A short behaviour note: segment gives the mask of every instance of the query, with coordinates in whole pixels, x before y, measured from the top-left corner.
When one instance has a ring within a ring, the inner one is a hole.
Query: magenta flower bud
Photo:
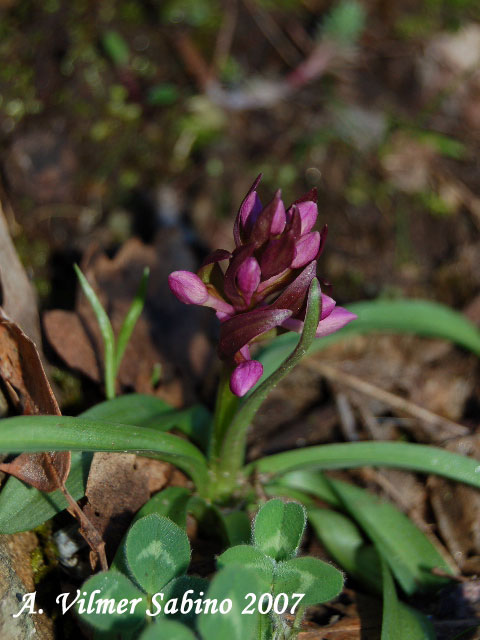
[[[249,231],[252,227],[262,210],[262,205],[256,191],[252,191],[246,198],[241,207],[240,210],[239,216],[242,228]]]
[[[239,268],[237,274],[237,283],[240,290],[248,302],[250,302],[252,295],[256,290],[260,282],[261,276],[261,270],[258,261],[253,257],[247,257]]]
[[[281,234],[284,230],[286,223],[286,216],[285,207],[283,202],[280,198],[277,203],[276,209],[273,218],[270,232],[273,235]]]
[[[301,220],[301,234],[303,235],[309,232],[313,227],[316,221],[318,214],[318,210],[316,202],[310,201],[300,202],[297,205],[300,214]]]
[[[207,288],[200,278],[195,274],[188,271],[175,271],[170,274],[168,278],[169,286],[174,295],[182,302],[186,304],[193,304],[202,305],[208,300],[209,296]]]
[[[263,367],[261,363],[255,360],[249,360],[238,365],[233,372],[230,378],[230,388],[231,392],[239,397],[244,396],[258,381],[261,377],[263,373]]]
[[[320,245],[320,232],[311,232],[304,235],[296,242],[296,254],[290,268],[301,268],[316,258]]]

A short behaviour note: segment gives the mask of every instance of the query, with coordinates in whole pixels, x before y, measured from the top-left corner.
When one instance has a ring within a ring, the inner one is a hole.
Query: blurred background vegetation
[[[9,221],[18,251],[36,283],[42,308],[73,307],[74,276],[71,266],[94,240],[112,254],[132,235],[151,243],[158,228],[178,227],[200,256],[211,248],[231,246],[231,222],[246,189],[260,171],[264,174],[260,195],[265,202],[279,186],[288,202],[315,185],[319,191],[320,224],[327,222],[331,231],[321,266],[340,302],[366,298],[406,295],[436,299],[459,308],[465,307],[480,289],[480,194],[478,152],[480,140],[480,4],[475,0],[101,0],[0,0],[0,163],[3,188],[13,206]]]

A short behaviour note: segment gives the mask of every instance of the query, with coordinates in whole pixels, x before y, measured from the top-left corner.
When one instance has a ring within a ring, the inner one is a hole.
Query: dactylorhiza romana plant
[[[397,598],[397,586],[406,597],[440,588],[455,571],[437,548],[402,512],[358,487],[324,475],[323,470],[367,466],[394,467],[436,474],[480,488],[480,462],[439,448],[401,441],[340,443],[306,447],[271,455],[246,463],[247,434],[258,409],[270,392],[309,351],[316,350],[336,337],[364,331],[391,329],[424,333],[453,340],[480,355],[480,333],[460,314],[426,301],[375,301],[357,304],[358,321],[353,312],[336,306],[325,283],[323,293],[316,275],[317,262],[326,238],[326,228],[316,232],[317,206],[312,191],[285,209],[279,193],[263,208],[256,192],[258,178],[242,203],[234,224],[235,251],[218,250],[208,257],[196,274],[179,270],[170,275],[170,288],[182,302],[213,307],[220,321],[219,355],[223,363],[213,415],[202,404],[178,410],[156,397],[138,394],[115,397],[115,376],[146,293],[146,277],[117,338],[96,295],[83,276],[79,281],[94,309],[104,336],[107,401],[92,407],[79,416],[19,416],[0,420],[0,453],[72,451],[71,471],[65,486],[77,501],[83,496],[92,451],[129,451],[170,462],[192,479],[192,489],[171,487],[155,495],[142,510],[141,516],[155,515],[170,519],[185,530],[187,513],[193,515],[205,535],[217,538],[222,550],[250,542],[250,516],[270,495],[303,503],[312,529],[332,558],[366,589],[384,598],[382,640],[411,640],[434,637],[428,621]],[[11,477],[0,493],[0,533],[9,533],[34,528],[68,506],[59,490],[47,496]],[[290,532],[292,508],[275,507],[277,543]],[[261,633],[244,631],[239,623],[239,636],[229,630],[226,636],[247,640],[280,638],[269,626]],[[148,528],[157,532],[151,551],[159,551],[168,541],[168,525],[151,522]],[[253,353],[254,342],[282,333],[258,354]],[[248,556],[264,564],[257,552],[241,548],[236,558]],[[134,553],[127,559],[138,587],[142,582],[133,571]],[[174,638],[155,626],[154,636]],[[265,586],[265,593],[274,594],[274,581]],[[191,633],[185,629],[179,638],[192,638]],[[317,497],[330,508],[318,508]],[[221,579],[224,586],[232,580],[230,575]],[[172,428],[182,432],[182,437],[168,432]],[[123,587],[127,588],[126,578],[118,578]],[[288,587],[298,593],[295,582]]]
[[[316,189],[311,190],[286,209],[279,189],[269,204],[263,208],[256,191],[261,175],[255,181],[241,205],[234,224],[234,238],[236,247],[233,252],[219,249],[208,256],[196,274],[186,271],[175,271],[169,277],[169,284],[172,291],[181,302],[214,308],[221,325],[218,352],[227,369],[231,369],[230,390],[241,398],[258,382],[264,372],[261,363],[251,358],[250,345],[266,334],[270,337],[280,332],[290,331],[303,332],[308,290],[317,273],[317,261],[323,250],[327,234],[327,225],[319,232],[313,230],[318,216]],[[356,318],[355,314],[337,305],[331,297],[322,292],[320,304],[320,318],[315,334],[317,338],[332,334]],[[226,265],[225,271],[220,268],[222,264]]]

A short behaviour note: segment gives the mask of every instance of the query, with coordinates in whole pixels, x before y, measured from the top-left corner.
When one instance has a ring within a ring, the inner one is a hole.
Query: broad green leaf
[[[343,574],[331,565],[316,558],[303,556],[305,557],[294,558],[285,562],[279,562],[276,566],[274,576],[274,594],[284,593],[288,595],[297,594],[305,594],[300,605],[311,605],[329,601],[336,597],[343,589]]]
[[[409,518],[390,503],[382,501],[363,489],[341,481],[330,479],[333,488],[343,503],[350,516],[356,520],[374,544],[381,557],[387,562],[394,575],[406,593],[410,596],[417,591],[424,591],[445,585],[448,580],[433,574],[432,570],[437,568],[445,572],[453,574],[451,568],[426,536],[411,522]]]
[[[191,493],[184,487],[168,487],[154,495],[137,513],[135,517],[134,522],[147,515],[154,514],[167,517],[182,529],[186,529],[186,520],[188,503],[191,497]]]
[[[189,628],[177,621],[161,619],[156,621],[154,624],[149,626],[140,636],[139,640],[195,640],[195,636]]]
[[[274,560],[255,547],[248,545],[239,545],[228,549],[217,558],[218,567],[222,568],[230,566],[244,567],[253,570],[258,576],[261,587],[261,593],[270,592],[273,580]]]
[[[167,518],[156,514],[151,514],[140,519],[131,526],[127,535],[125,550],[128,566],[137,583],[149,594],[157,593],[172,579],[185,573],[190,562],[190,546],[186,532]]]
[[[348,310],[357,314],[358,318],[339,331],[329,336],[315,340],[310,347],[309,353],[313,353],[339,341],[355,335],[376,332],[405,333],[449,340],[480,356],[480,330],[462,314],[436,302],[424,300],[407,300],[379,300],[359,302],[347,306]],[[298,337],[291,332],[278,337],[257,356],[264,366],[264,375],[268,375],[276,370],[298,341]]]
[[[257,472],[279,474],[306,467],[325,469],[354,468],[364,466],[387,466],[412,470],[439,475],[480,488],[480,461],[431,446],[400,442],[384,442],[373,441],[367,442],[332,444],[308,447],[265,457],[248,465],[245,470],[247,473],[256,470]]]
[[[328,509],[312,508],[308,510],[308,518],[312,527],[323,546],[336,563],[342,567],[346,572],[360,581],[374,591],[380,593],[382,589],[382,581],[379,557],[374,548],[371,544],[367,544],[359,529],[351,519],[340,513]]]
[[[306,513],[304,508],[296,502],[285,502],[279,499],[273,499],[264,504],[256,515],[253,528],[253,540],[255,545],[259,550],[277,560],[285,560],[295,556],[302,538],[306,523]]]
[[[207,598],[217,600],[219,609],[229,598],[231,602],[231,610],[227,613],[203,613],[198,619],[197,627],[201,634],[203,640],[225,639],[232,640],[254,640],[257,636],[256,631],[258,623],[258,614],[247,615],[241,613],[248,603],[245,597],[250,593],[259,593],[258,579],[255,572],[246,568],[234,566],[224,568],[215,576],[207,593]]]
[[[58,490],[51,493],[45,493],[25,484],[11,475],[0,493],[0,533],[7,534],[30,530],[40,525],[57,514],[68,506],[63,494]],[[71,467],[66,487],[76,501],[84,496],[91,461],[93,454],[89,453],[73,452],[71,460]]]
[[[99,573],[90,578],[82,585],[80,597],[85,600],[84,609],[92,613],[80,613],[80,599],[75,606],[76,611],[83,621],[87,622],[98,630],[110,632],[126,630],[138,627],[144,622],[147,602],[145,594],[138,590],[129,579],[117,572],[108,571]],[[91,608],[86,608],[91,598]]]
[[[209,587],[209,581],[201,577],[184,575],[174,579],[162,589],[164,596],[162,604],[162,612],[159,617],[169,616],[167,618],[177,620],[190,627],[195,627],[197,616],[195,601],[199,599],[204,599]],[[166,604],[169,600],[174,601],[172,608]],[[155,613],[154,609],[151,613]]]
[[[149,267],[145,267],[140,284],[134,298],[121,326],[117,341],[115,357],[116,372],[118,372],[127,346],[136,324],[142,312],[144,305],[147,291],[147,287],[150,270]]]
[[[382,560],[383,596],[383,607],[381,640],[435,640],[436,636],[433,627],[428,619],[419,612],[409,607],[398,600],[393,580],[386,562]]]
[[[0,420],[0,452],[10,453],[23,452],[62,451],[130,451],[171,462],[191,476],[200,492],[205,487],[207,479],[207,470],[204,457],[194,445],[176,436],[145,427],[136,428],[131,426],[103,420],[86,419],[82,417],[48,416],[18,416]]]

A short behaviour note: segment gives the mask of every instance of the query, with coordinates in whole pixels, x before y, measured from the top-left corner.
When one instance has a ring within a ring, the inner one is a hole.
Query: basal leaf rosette
[[[316,189],[311,190],[286,209],[281,197],[281,190],[277,191],[270,203],[263,207],[256,191],[261,176],[258,176],[241,204],[234,225],[233,232],[236,248],[231,252],[219,248],[209,255],[196,274],[186,271],[175,271],[169,275],[170,289],[183,303],[212,307],[221,323],[218,351],[221,359],[231,366],[230,389],[236,395],[242,397],[256,384],[264,372],[261,363],[251,358],[249,346],[263,336],[288,331],[302,332],[309,286],[317,271],[317,261],[322,252],[327,234],[326,225],[319,231],[314,230],[318,215]],[[323,337],[335,332],[355,318],[354,314],[337,305],[329,295],[322,293],[320,319],[315,337]]]

